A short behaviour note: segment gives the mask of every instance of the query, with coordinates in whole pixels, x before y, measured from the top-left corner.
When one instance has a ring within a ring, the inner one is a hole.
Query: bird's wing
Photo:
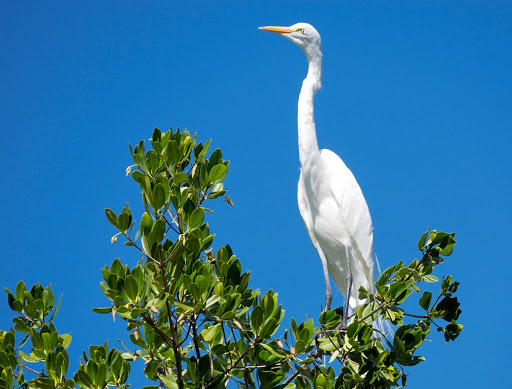
[[[357,182],[352,173],[338,156],[330,150],[324,149],[321,151],[322,165],[324,172],[324,176],[331,177],[328,185],[338,206],[339,214],[353,249],[352,255],[356,261],[350,263],[356,266],[354,270],[363,272],[368,282],[373,283],[373,268],[374,264],[373,239],[373,227],[368,207],[361,190]]]

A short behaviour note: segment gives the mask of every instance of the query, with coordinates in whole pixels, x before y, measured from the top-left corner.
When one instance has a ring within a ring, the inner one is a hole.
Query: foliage
[[[151,140],[152,149],[146,150],[144,140],[130,150],[134,163],[126,171],[140,186],[144,211],[137,224],[127,203],[118,215],[110,209],[105,210],[107,220],[119,231],[111,238],[114,244],[120,236],[140,254],[137,266],[129,267],[118,258],[102,270],[101,289],[112,304],[105,308],[94,308],[95,312],[119,317],[126,322],[131,344],[123,352],[107,346],[90,346],[72,380],[68,373],[69,359],[66,350],[71,340],[70,335],[59,335],[52,322],[59,307],[49,286],[34,285],[29,292],[21,280],[13,293],[6,288],[9,305],[17,314],[10,332],[0,331],[0,388],[89,388],[126,387],[131,362],[141,358],[145,361],[143,374],[155,384],[144,388],[222,388],[233,382],[242,388],[386,388],[406,385],[405,367],[416,365],[425,359],[416,353],[434,325],[448,341],[456,339],[463,327],[457,321],[461,312],[455,293],[459,284],[449,276],[443,278],[437,295],[419,288],[421,284],[439,282],[433,271],[452,251],[455,244],[454,234],[427,230],[421,237],[418,246],[422,256],[407,265],[401,262],[385,270],[376,283],[375,293],[361,288],[359,293],[367,302],[350,316],[347,328],[340,328],[343,308],[321,312],[316,326],[312,318],[300,323],[293,318],[288,329],[280,330],[284,312],[273,289],[263,293],[249,287],[250,273],[242,270],[241,263],[228,245],[212,250],[213,236],[205,219],[210,210],[204,206],[211,200],[223,198],[233,206],[222,183],[227,174],[229,162],[224,160],[220,148],[208,155],[210,142],[198,143],[195,136],[180,130],[163,133],[155,128]],[[387,337],[372,324],[377,321],[388,321],[397,327],[395,334]],[[421,313],[406,312],[403,303],[413,296]],[[26,335],[16,348],[15,333]],[[22,350],[30,342],[31,348],[28,355]],[[31,373],[37,373],[36,378],[26,378]]]

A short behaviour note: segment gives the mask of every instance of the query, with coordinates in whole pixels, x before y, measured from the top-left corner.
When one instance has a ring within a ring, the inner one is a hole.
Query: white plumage
[[[289,27],[260,27],[260,29],[280,34],[303,48],[308,61],[308,74],[303,83],[298,102],[298,135],[301,170],[298,186],[298,203],[300,212],[309,235],[322,261],[326,286],[326,308],[329,309],[332,297],[329,280],[329,274],[343,295],[347,299],[347,282],[353,277],[349,303],[351,309],[355,309],[365,301],[358,300],[358,288],[363,285],[367,290],[372,291],[374,279],[373,228],[369,210],[361,190],[352,173],[335,153],[326,149],[320,150],[317,143],[313,104],[315,94],[321,89],[322,69],[321,35],[310,25],[305,23],[299,23]]]

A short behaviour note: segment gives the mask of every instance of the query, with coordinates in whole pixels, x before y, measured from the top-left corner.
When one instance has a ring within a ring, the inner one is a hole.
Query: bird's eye
[[[295,31],[300,32],[303,34],[304,34],[304,29],[303,28],[299,28]]]

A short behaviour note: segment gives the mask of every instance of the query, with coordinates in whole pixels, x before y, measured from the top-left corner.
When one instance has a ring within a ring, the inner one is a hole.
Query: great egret
[[[298,139],[301,170],[298,186],[298,203],[300,212],[309,235],[322,261],[324,278],[326,287],[326,310],[330,308],[332,297],[329,278],[329,274],[347,301],[342,324],[347,324],[348,304],[353,311],[364,302],[358,298],[358,288],[363,285],[369,292],[373,289],[374,271],[373,229],[369,210],[362,192],[352,173],[335,153],[326,149],[319,150],[317,142],[314,114],[314,96],[321,89],[322,69],[321,37],[314,27],[305,23],[298,23],[288,27],[265,26],[259,29],[279,34],[302,48],[308,61],[308,73],[303,82],[298,102]]]

